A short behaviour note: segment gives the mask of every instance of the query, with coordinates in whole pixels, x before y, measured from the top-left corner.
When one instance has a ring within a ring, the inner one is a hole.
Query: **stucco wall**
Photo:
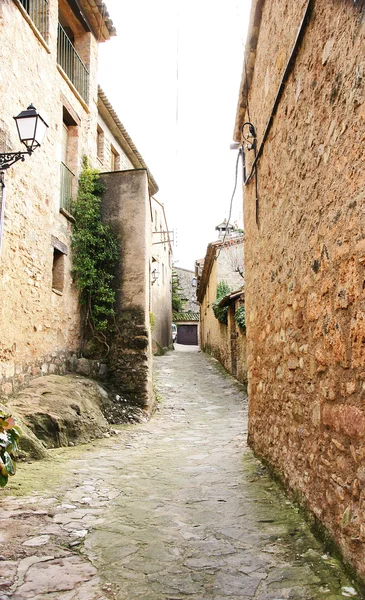
[[[365,470],[365,416],[364,405],[365,383],[365,213],[364,137],[365,121],[365,45],[364,3],[316,1],[294,66],[284,90],[258,168],[259,226],[256,225],[254,181],[245,190],[245,235],[246,297],[249,382],[249,441],[258,454],[269,460],[291,488],[295,489],[313,512],[327,527],[339,543],[346,557],[365,575]],[[264,2],[253,81],[249,97],[250,119],[257,129],[259,144],[280,82],[280,77],[294,41],[306,2],[292,3],[280,0],[276,3]]]
[[[49,35],[45,44],[40,41],[13,0],[3,0],[0,4],[1,115],[0,124],[1,151],[21,149],[13,117],[32,103],[41,113],[46,114],[49,126],[43,145],[23,162],[19,162],[6,172],[6,199],[2,254],[0,265],[0,391],[5,395],[34,375],[62,370],[68,353],[76,351],[79,345],[79,328],[78,295],[71,280],[71,224],[60,212],[60,172],[63,106],[73,115],[77,124],[73,129],[72,137],[73,163],[76,174],[83,154],[96,155],[96,138],[91,133],[96,123],[96,95],[97,43],[91,32],[83,36],[83,52],[87,55],[90,74],[90,101],[88,107],[69,86],[57,67],[57,39],[58,5],[56,0],[49,1]],[[67,251],[64,257],[64,285],[62,295],[52,292],[53,238],[63,243]]]
[[[116,271],[116,318],[117,328],[109,357],[110,379],[115,383],[119,394],[131,402],[147,409],[151,409],[152,397],[152,361],[149,319],[149,293],[151,244],[150,209],[147,174],[145,170],[105,173],[101,174],[101,181],[105,187],[102,202],[102,220],[110,225],[116,237],[120,251],[120,258]]]
[[[157,269],[159,273],[158,279],[153,282],[153,275],[151,279],[151,305],[150,309],[154,316],[155,324],[152,334],[153,339],[163,348],[169,347],[172,343],[172,254],[167,232],[168,228],[163,209],[160,203],[151,197],[152,227],[152,253],[151,272]]]

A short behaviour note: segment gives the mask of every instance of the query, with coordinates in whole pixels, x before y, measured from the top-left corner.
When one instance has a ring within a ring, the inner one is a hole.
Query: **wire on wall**
[[[222,241],[222,244],[219,250],[217,257],[218,258],[222,249],[224,246],[230,222],[232,213],[233,201],[235,194],[237,186],[238,178],[238,171],[239,161],[241,154],[243,150],[241,146],[238,150],[238,151],[235,168],[235,180],[234,187],[231,198],[230,203],[229,213],[228,217],[226,230]]]

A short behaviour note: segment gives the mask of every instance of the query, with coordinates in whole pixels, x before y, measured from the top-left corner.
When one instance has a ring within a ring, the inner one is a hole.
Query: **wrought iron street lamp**
[[[151,283],[153,284],[158,280],[159,276],[159,272],[158,268],[155,268],[152,272],[152,279]]]
[[[32,104],[28,108],[15,117],[19,138],[21,142],[25,145],[27,151],[9,152],[0,154],[0,172],[7,169],[16,162],[20,160],[24,161],[26,155],[31,155],[35,149],[41,145],[48,126],[44,118],[40,115]]]
[[[48,126],[44,118],[43,119],[32,104],[28,108],[15,117],[19,138],[21,142],[25,145],[27,151],[10,152],[0,153],[0,244],[0,255],[2,245],[4,216],[5,206],[5,171],[16,162],[20,160],[24,161],[26,155],[31,155],[35,149],[41,145]]]

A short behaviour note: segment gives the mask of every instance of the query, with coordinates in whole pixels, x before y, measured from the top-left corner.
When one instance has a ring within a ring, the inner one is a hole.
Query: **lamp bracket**
[[[0,171],[3,171],[7,169],[11,166],[16,162],[20,160],[23,161],[25,160],[25,156],[29,155],[33,152],[30,148],[29,150],[25,152],[20,152],[22,151],[16,152],[0,153]]]

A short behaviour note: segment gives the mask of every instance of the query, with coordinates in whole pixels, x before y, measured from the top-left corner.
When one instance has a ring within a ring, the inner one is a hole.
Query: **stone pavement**
[[[282,600],[335,600],[361,597],[340,564],[328,554],[310,532],[299,513],[246,446],[247,402],[243,387],[225,373],[215,361],[195,351],[177,351],[156,359],[157,390],[161,398],[158,412],[150,422],[120,427],[120,435],[82,446],[53,451],[51,461],[21,465],[9,488],[3,491],[0,509],[0,599],[23,600],[185,600],[233,600],[237,599]]]

